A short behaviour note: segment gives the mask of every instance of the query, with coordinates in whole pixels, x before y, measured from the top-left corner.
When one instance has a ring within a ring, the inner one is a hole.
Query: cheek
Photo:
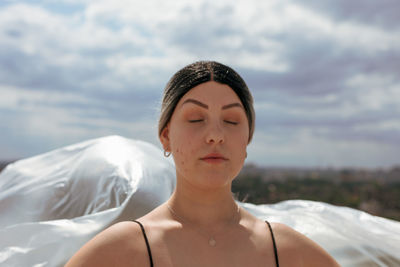
[[[237,133],[236,134],[234,138],[236,147],[239,148],[246,149],[246,148],[248,144],[248,131],[245,131],[243,130]]]
[[[188,131],[184,129],[184,130],[179,131],[175,131],[171,136],[171,149],[178,155],[192,153],[197,150],[193,147],[195,144],[194,140],[197,140],[198,137],[195,135],[199,133],[197,133],[192,131]]]
[[[184,171],[189,164],[188,160],[192,158],[196,149],[192,147],[192,141],[188,138],[181,137],[174,140],[171,144],[171,146],[176,167]]]
[[[182,151],[182,148],[178,147],[174,150],[174,151],[173,155],[175,160],[176,165],[180,165],[184,166],[185,164],[185,158],[184,151]]]

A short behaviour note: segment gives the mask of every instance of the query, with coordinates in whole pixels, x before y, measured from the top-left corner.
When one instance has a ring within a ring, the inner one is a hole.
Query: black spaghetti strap
[[[149,243],[146,235],[145,230],[143,226],[139,221],[133,220],[133,222],[136,222],[140,227],[144,237],[148,253],[150,261],[150,266],[152,267],[154,266],[153,263],[151,251]]]
[[[269,228],[271,235],[273,244],[274,252],[275,256],[276,266],[279,267],[279,263],[277,249],[275,240],[274,236],[270,223],[267,221],[265,221],[267,224]]]

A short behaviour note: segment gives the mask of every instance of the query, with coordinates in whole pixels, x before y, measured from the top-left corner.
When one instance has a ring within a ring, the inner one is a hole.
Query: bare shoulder
[[[281,266],[329,266],[336,267],[340,265],[320,246],[315,242],[287,225],[279,223],[271,223],[271,225],[277,245],[278,255]]]
[[[66,267],[91,266],[101,267],[102,266],[144,266],[149,265],[143,235],[138,224],[134,222],[121,222],[113,225],[101,232],[88,242],[67,262]]]

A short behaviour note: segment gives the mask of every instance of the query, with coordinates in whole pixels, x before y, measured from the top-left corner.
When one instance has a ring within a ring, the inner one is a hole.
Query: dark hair
[[[239,74],[230,67],[214,61],[198,61],[183,68],[174,74],[165,87],[162,103],[158,127],[158,131],[159,137],[170,120],[176,106],[181,98],[191,89],[205,82],[212,81],[227,85],[235,92],[241,101],[247,117],[249,126],[249,138],[248,142],[250,143],[254,132],[255,124],[255,114],[253,104],[253,98],[246,84]]]

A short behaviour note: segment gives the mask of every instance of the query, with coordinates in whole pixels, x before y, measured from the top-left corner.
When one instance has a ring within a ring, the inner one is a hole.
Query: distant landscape
[[[233,183],[232,190],[238,200],[256,204],[270,204],[279,202],[284,200],[297,199],[320,201],[336,205],[349,207],[365,211],[373,215],[379,216],[395,220],[400,221],[400,166],[395,166],[388,169],[357,169],[348,168],[344,169],[322,168],[273,168],[261,167],[249,164],[245,166]],[[0,173],[7,164],[13,161],[4,161],[0,163]]]
[[[349,207],[365,211],[373,215],[384,217],[400,221],[400,166],[396,166],[388,169],[356,169],[348,168],[344,169],[318,168],[313,169],[297,168],[265,168],[252,165],[246,165],[233,183],[232,190],[238,200],[255,204],[276,203],[284,200],[297,199],[320,201],[336,205]]]

